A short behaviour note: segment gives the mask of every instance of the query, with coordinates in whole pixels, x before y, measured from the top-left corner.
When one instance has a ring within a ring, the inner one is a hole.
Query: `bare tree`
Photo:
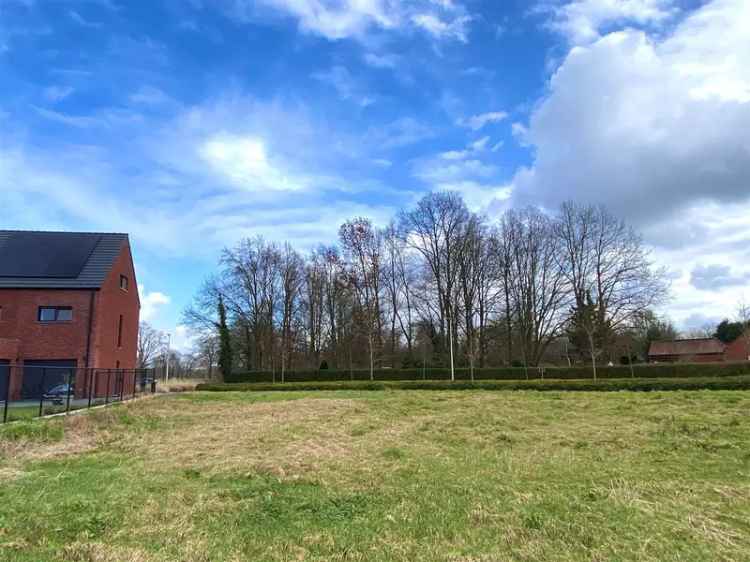
[[[383,284],[386,288],[390,322],[391,358],[394,368],[398,345],[402,336],[405,340],[407,348],[407,354],[411,359],[413,344],[413,310],[412,297],[410,288],[413,276],[413,271],[408,260],[407,253],[403,239],[398,232],[395,223],[391,222],[383,232],[384,249],[385,257],[382,270],[383,276]]]
[[[219,337],[215,331],[208,331],[200,334],[197,344],[198,346],[198,354],[205,366],[207,379],[213,379],[214,367],[217,363],[219,351]]]
[[[414,210],[401,213],[400,226],[406,241],[424,259],[434,287],[439,317],[441,341],[445,341],[447,336],[451,375],[451,380],[455,380],[454,361],[454,340],[457,335],[456,327],[458,319],[456,312],[457,289],[459,282],[459,256],[463,241],[464,231],[470,217],[470,213],[460,196],[455,192],[430,193],[420,200]]]
[[[596,356],[610,345],[618,329],[625,328],[634,316],[661,303],[666,295],[667,289],[663,272],[653,269],[639,235],[623,221],[615,217],[603,207],[583,206],[568,202],[563,205],[555,223],[555,229],[560,241],[561,251],[558,258],[573,296],[573,323],[584,334],[594,366]]]
[[[380,296],[382,238],[380,234],[368,219],[360,217],[344,223],[339,229],[339,238],[348,261],[351,274],[351,283],[355,290],[364,321],[369,351],[370,379],[374,379],[375,348],[380,346],[380,340],[382,333],[382,322]]]
[[[505,222],[511,247],[511,270],[510,291],[514,307],[514,320],[519,337],[525,366],[537,365],[550,342],[560,334],[565,321],[569,298],[565,273],[558,257],[560,249],[551,219],[536,208],[527,208],[520,211],[508,211]]]
[[[304,280],[304,262],[298,253],[287,243],[284,248],[280,261],[281,271],[282,294],[283,308],[281,316],[281,336],[282,342],[281,347],[282,351],[281,360],[281,381],[284,382],[286,369],[288,368],[292,355],[293,331],[294,319],[297,313],[299,306],[301,288]]]
[[[137,346],[137,367],[142,369],[152,366],[164,346],[165,337],[164,333],[155,329],[148,322],[141,322],[139,328]]]

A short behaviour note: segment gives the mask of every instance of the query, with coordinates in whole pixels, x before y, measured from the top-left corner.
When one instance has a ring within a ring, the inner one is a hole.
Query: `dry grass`
[[[161,380],[157,381],[157,392],[161,393],[182,392],[187,392],[194,391],[198,384],[206,383],[210,381],[203,379],[192,379],[170,378],[169,381],[165,381]]]

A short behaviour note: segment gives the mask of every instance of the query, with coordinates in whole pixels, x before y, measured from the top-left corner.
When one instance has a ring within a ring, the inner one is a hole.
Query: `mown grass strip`
[[[733,377],[644,379],[612,379],[596,381],[590,380],[541,380],[519,381],[359,381],[280,383],[273,384],[261,383],[219,383],[198,385],[197,390],[218,392],[227,391],[284,391],[347,390],[370,391],[405,390],[467,390],[512,391],[526,390],[543,391],[637,391],[641,392],[685,390],[750,390],[750,375]]]

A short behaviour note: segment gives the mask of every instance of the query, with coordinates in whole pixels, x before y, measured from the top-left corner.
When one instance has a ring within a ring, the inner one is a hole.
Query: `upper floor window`
[[[124,275],[120,275],[120,288],[123,290],[127,291],[128,289],[128,278]]]
[[[63,322],[72,321],[73,317],[72,307],[39,307],[38,312],[38,321],[43,322]]]

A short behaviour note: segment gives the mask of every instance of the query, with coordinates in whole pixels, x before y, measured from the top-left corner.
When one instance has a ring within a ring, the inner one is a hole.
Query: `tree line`
[[[481,368],[495,366],[534,366],[545,363],[584,361],[595,365],[643,356],[645,342],[672,329],[652,312],[667,297],[668,287],[663,270],[654,267],[638,232],[604,207],[567,202],[553,214],[534,207],[511,209],[495,217],[473,213],[455,192],[438,192],[425,195],[414,208],[403,210],[386,226],[378,229],[368,217],[356,217],[340,225],[337,244],[322,245],[305,255],[288,243],[270,242],[259,237],[245,239],[222,252],[217,273],[207,279],[184,314],[184,322],[213,341],[222,370],[272,371],[282,377],[287,370],[312,368],[369,369],[425,366]]]

